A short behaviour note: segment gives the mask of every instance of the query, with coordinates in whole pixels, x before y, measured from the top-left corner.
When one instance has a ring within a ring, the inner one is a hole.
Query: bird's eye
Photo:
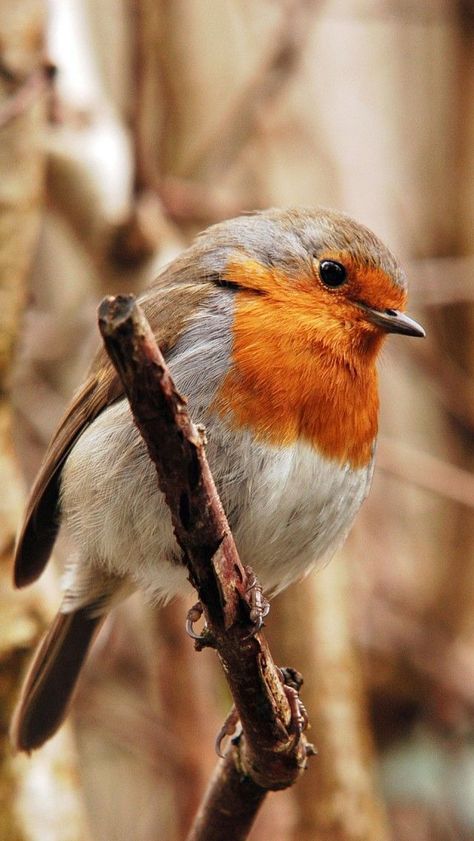
[[[330,260],[322,260],[319,265],[319,272],[322,282],[327,286],[331,288],[336,288],[342,285],[346,281],[347,277],[346,268],[341,263]]]

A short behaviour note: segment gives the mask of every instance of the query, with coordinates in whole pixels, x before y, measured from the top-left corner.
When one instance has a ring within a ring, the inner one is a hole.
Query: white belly
[[[326,460],[307,444],[299,443],[282,449],[254,443],[248,432],[240,435],[240,446],[234,447],[235,457],[229,465],[229,455],[225,460],[224,476],[214,467],[217,482],[233,531],[242,561],[254,568],[267,593],[275,593],[302,576],[318,562],[326,562],[344,540],[360,507],[368,492],[372,475],[372,467],[355,470]],[[210,447],[209,458],[211,465],[217,462]],[[233,465],[237,468],[232,476]],[[244,478],[238,475],[245,471]]]
[[[253,567],[267,593],[274,593],[305,574],[316,562],[327,560],[344,539],[367,492],[371,477],[371,468],[355,470],[329,462],[304,443],[281,449],[255,443],[248,432],[232,433],[218,420],[208,422],[208,459],[234,534],[242,562]],[[186,571],[180,564],[180,553],[174,538],[169,512],[157,487],[156,473],[137,430],[131,421],[128,404],[124,400],[104,411],[83,434],[69,456],[63,472],[62,495],[63,514],[80,556],[75,567],[81,578],[91,566],[128,579],[155,600],[166,599],[187,588]],[[67,586],[84,591],[86,582],[74,584],[69,576]]]

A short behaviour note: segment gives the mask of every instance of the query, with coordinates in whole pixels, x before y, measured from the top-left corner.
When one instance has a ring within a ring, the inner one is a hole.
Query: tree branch
[[[256,814],[263,801],[267,791],[250,778],[243,775],[239,768],[238,748],[233,746],[224,759],[216,768],[208,789],[186,841],[245,841],[252,826]]]
[[[285,789],[296,780],[306,764],[306,755],[312,750],[295,727],[281,674],[274,663],[262,633],[251,635],[247,600],[248,572],[241,564],[205,455],[205,433],[192,423],[186,407],[186,399],[178,394],[148,323],[132,295],[104,299],[99,309],[99,325],[107,351],[122,380],[135,420],[157,470],[159,486],[170,508],[174,530],[193,584],[203,606],[209,637],[216,648],[240,718],[243,734],[217,770],[190,837],[194,841],[225,838],[229,841],[246,837],[243,825],[249,828],[267,790]],[[225,816],[213,807],[220,802],[226,803]],[[230,835],[230,825],[235,825],[237,834]]]

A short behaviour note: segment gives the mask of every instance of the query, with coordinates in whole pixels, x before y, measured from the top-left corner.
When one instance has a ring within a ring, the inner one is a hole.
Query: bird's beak
[[[416,337],[425,337],[426,333],[421,325],[401,311],[391,309],[381,310],[375,309],[363,304],[359,304],[364,311],[368,320],[385,331],[391,333],[396,333]]]

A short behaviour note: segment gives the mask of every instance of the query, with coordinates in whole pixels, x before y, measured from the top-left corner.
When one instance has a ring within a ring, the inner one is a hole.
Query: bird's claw
[[[290,727],[292,732],[299,737],[304,732],[308,726],[309,721],[307,711],[299,696],[299,691],[303,683],[302,675],[296,670],[290,667],[284,667],[279,669],[285,693],[289,704],[291,716]],[[313,746],[310,747],[314,750]]]
[[[252,628],[250,633],[247,638],[254,636],[260,631],[264,624],[264,618],[268,615],[270,608],[270,604],[263,594],[262,588],[251,567],[245,567],[245,571],[247,580],[244,597],[249,609],[249,618]]]
[[[230,711],[217,735],[215,743],[215,749],[216,753],[220,758],[224,758],[224,754],[221,749],[223,740],[227,737],[232,737],[236,731],[239,720],[239,716],[235,707],[233,706]]]
[[[291,714],[290,731],[298,739],[308,726],[308,715],[306,709],[299,696],[299,690],[303,683],[303,679],[300,673],[290,667],[278,669],[289,705]],[[235,706],[233,706],[223,724],[216,738],[215,749],[218,756],[224,759],[224,754],[222,750],[222,743],[227,736],[237,738],[239,734],[235,735],[240,718]],[[306,742],[304,748],[306,755],[316,755],[317,751],[313,744]]]
[[[203,613],[203,610],[201,602],[196,602],[188,611],[186,621],[186,631],[189,636],[193,639],[197,641],[201,641],[201,634],[197,634],[194,630],[194,625],[201,617]]]
[[[206,626],[201,634],[196,633],[194,629],[194,624],[203,616],[203,608],[201,602],[197,601],[189,610],[187,614],[186,625],[186,632],[195,642],[197,650],[200,650],[205,647],[215,647],[214,637]]]

